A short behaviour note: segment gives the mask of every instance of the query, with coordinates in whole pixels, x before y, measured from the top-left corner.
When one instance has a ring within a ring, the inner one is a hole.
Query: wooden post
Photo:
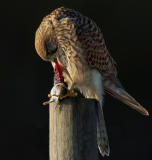
[[[61,102],[61,110],[58,105],[56,109],[54,108],[55,104],[50,104],[49,109],[49,154],[50,160],[97,160],[98,158],[97,136],[97,117],[95,107],[95,100],[86,99],[78,97],[76,98],[72,98],[66,99]]]

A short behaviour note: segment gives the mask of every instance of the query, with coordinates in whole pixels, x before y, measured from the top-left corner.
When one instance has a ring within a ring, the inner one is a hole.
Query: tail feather
[[[109,141],[108,142],[108,137],[105,124],[104,118],[103,111],[101,106],[100,106],[98,107],[97,108],[98,119],[97,128],[97,139],[98,147],[99,151],[104,158],[105,154],[107,156],[109,156],[110,152]]]
[[[140,113],[147,116],[149,115],[148,111],[134,99],[131,95],[126,92],[117,78],[113,76],[109,76],[111,77],[107,77],[103,80],[104,90],[108,93],[114,97],[118,99],[122,102],[126,104]]]

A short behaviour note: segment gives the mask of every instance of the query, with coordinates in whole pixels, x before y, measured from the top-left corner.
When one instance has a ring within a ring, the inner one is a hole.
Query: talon
[[[52,98],[54,96],[59,97],[59,100],[66,99],[64,98],[71,97],[75,97],[79,94],[76,92],[74,92],[73,87],[69,90],[68,90],[66,94],[62,96],[60,95],[52,94],[48,94],[48,98]],[[52,102],[47,101],[49,102],[44,102],[43,105],[45,105],[50,103]]]
[[[74,90],[68,90],[67,94],[63,95],[64,96],[59,96],[60,101],[61,100],[68,97],[75,97],[79,94],[78,93],[73,91]],[[54,95],[48,94],[48,98],[51,98],[52,96],[56,96],[58,95]],[[47,102],[42,103],[44,104],[45,106],[46,104],[43,103],[45,103]],[[48,102],[49,102],[49,101],[48,100]],[[51,102],[50,101],[50,103],[51,103]]]
[[[63,95],[65,96],[60,96],[59,99],[61,100],[68,97],[75,97],[79,94],[78,93],[73,91],[74,90],[69,89],[71,90],[68,90],[67,94]]]

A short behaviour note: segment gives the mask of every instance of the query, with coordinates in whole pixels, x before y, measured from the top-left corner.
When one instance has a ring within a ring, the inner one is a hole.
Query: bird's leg
[[[79,94],[76,92],[74,92],[74,85],[72,85],[70,89],[66,91],[68,92],[64,95],[59,97],[61,98],[59,99],[63,99],[69,97],[75,97]]]
[[[76,92],[74,92],[74,88],[73,84],[69,90],[66,88],[66,94],[64,90],[64,94],[63,92],[63,88],[60,88],[63,87],[63,84],[60,84],[60,87],[59,85],[58,83],[58,87],[60,90],[60,94],[58,91],[58,95],[54,94],[48,94],[49,99],[50,98],[54,96],[58,96],[59,98],[59,100],[66,99],[64,98],[71,97],[75,97],[79,94]],[[54,86],[51,91],[53,91],[53,88],[56,86]],[[62,89],[62,93],[61,91]],[[65,88],[65,85],[64,86]]]

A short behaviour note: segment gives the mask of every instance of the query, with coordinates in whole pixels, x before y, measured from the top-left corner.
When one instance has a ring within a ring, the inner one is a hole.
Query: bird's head
[[[35,36],[35,47],[38,54],[43,60],[47,61],[51,61],[54,57],[56,53],[58,48],[58,44],[55,36],[55,33],[53,25],[50,20],[43,19],[43,20],[37,30]]]

